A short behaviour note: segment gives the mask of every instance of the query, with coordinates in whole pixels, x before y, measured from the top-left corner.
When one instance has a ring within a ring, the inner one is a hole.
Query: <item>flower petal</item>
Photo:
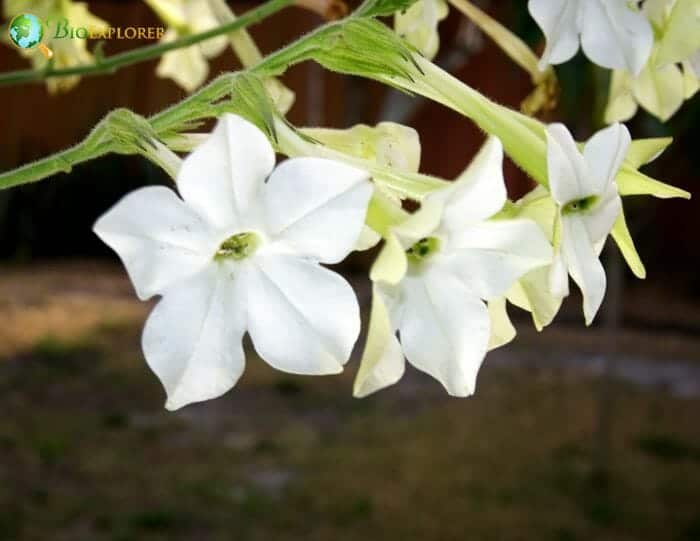
[[[628,129],[622,124],[614,124],[595,133],[584,146],[583,154],[591,177],[589,181],[595,191],[593,193],[597,195],[602,195],[607,192],[609,187],[614,180],[630,147],[631,139]]]
[[[241,342],[245,330],[244,305],[245,301],[230,274],[223,266],[213,264],[178,287],[168,291],[149,316],[142,337],[142,346],[148,364],[161,381],[168,395],[166,409],[174,410],[191,403],[216,398],[234,386],[244,369],[245,358]]]
[[[353,393],[355,397],[361,398],[393,384],[400,380],[405,370],[405,362],[401,347],[396,336],[396,326],[392,323],[390,314],[391,296],[388,290],[393,288],[384,288],[374,284],[373,289],[372,305],[368,335],[359,370],[355,380]]]
[[[319,158],[306,157],[287,160],[275,169],[264,188],[265,217],[269,235],[289,245],[300,254],[325,263],[337,263],[346,257],[352,250],[363,228],[369,200],[372,194],[372,186],[367,172],[335,161]]]
[[[375,282],[379,281],[394,285],[399,283],[406,273],[408,264],[404,246],[400,242],[396,235],[390,233],[385,240],[385,243],[370,270],[370,277],[371,281]]]
[[[676,0],[672,5],[671,13],[661,39],[659,53],[656,59],[658,66],[682,61],[687,59],[700,50],[700,34],[697,30],[700,26],[700,6],[696,0]]]
[[[444,200],[444,213],[441,225],[449,232],[458,231],[471,224],[483,221],[500,211],[506,202],[507,196],[503,172],[503,148],[499,139],[491,136],[484,144],[465,171],[456,179],[452,185],[427,196],[426,200]]]
[[[544,70],[548,64],[560,64],[567,61],[573,57],[579,48],[579,0],[529,0],[528,7],[530,13],[545,35],[547,42],[546,47],[540,62],[540,70]]]
[[[245,285],[249,295],[248,312],[248,329],[257,352],[264,360],[277,369],[291,373],[320,375],[339,373],[347,361],[360,329],[360,320],[358,303],[352,288],[341,276],[314,263],[291,256],[277,255],[255,257],[246,272]]]
[[[583,10],[582,17],[581,43],[586,56],[598,65],[611,69],[624,69],[637,76],[649,59],[653,43],[653,32],[649,21],[640,13],[630,8],[626,0],[583,0],[582,5]]]
[[[477,374],[488,348],[490,337],[490,319],[486,305],[458,279],[447,272],[433,269],[421,276],[408,275],[402,283],[404,305],[399,327],[402,346],[407,359],[411,364],[440,381],[451,396],[468,396],[474,393]]]
[[[563,296],[553,296],[550,290],[550,267],[543,267],[534,270],[522,277],[507,293],[507,299],[515,305],[530,312],[536,329],[540,331],[551,323],[561,307]],[[567,287],[566,294],[568,294],[568,276],[566,268],[562,266],[561,271]]]
[[[491,299],[503,295],[516,280],[531,270],[552,263],[552,248],[541,229],[531,220],[494,220],[469,227],[450,241],[450,252],[454,251],[455,255],[448,259],[448,265],[463,282],[482,299]]]
[[[562,124],[556,123],[546,127],[548,178],[549,186],[552,196],[561,206],[573,201],[583,199],[595,194],[594,187],[590,185],[587,165],[568,129]]]
[[[199,47],[195,45],[167,52],[162,57],[156,69],[156,73],[158,77],[171,79],[190,94],[204,83],[209,73],[209,66]],[[162,39],[162,43],[173,41],[178,38],[177,32],[173,30],[168,30]]]
[[[508,315],[505,297],[498,297],[488,302],[488,309],[491,325],[491,334],[488,349],[492,350],[510,343],[515,337],[517,333]]]
[[[606,275],[597,253],[590,240],[584,221],[575,215],[562,218],[562,248],[569,273],[581,290],[583,297],[583,306],[586,324],[591,324],[602,302],[606,287]]]
[[[622,202],[620,197],[617,192],[617,187],[613,183],[591,211],[580,213],[580,216],[586,227],[591,242],[595,244],[605,240],[610,232],[615,222],[622,211]]]
[[[548,282],[550,293],[553,298],[563,298],[568,296],[570,292],[569,287],[569,281],[568,270],[565,256],[560,249],[555,252],[552,264],[549,269],[548,278]]]
[[[199,213],[210,221],[214,226],[222,229],[234,226],[249,226],[254,225],[249,221],[259,210],[256,206],[256,200],[275,163],[275,154],[267,138],[256,126],[239,116],[228,114],[222,116],[212,134],[185,159],[177,179],[178,188],[184,200]]]
[[[215,249],[211,242],[207,226],[200,217],[189,209],[172,190],[164,187],[148,187],[131,192],[98,219],[92,230],[119,255],[127,270],[139,298],[143,300],[162,292],[179,281],[198,272],[210,261]]]
[[[685,99],[686,84],[682,71],[674,64],[668,64],[661,67],[655,67],[651,61],[641,72],[632,85],[634,97],[642,107],[663,122],[671,118],[681,107]]]
[[[606,124],[610,124],[629,120],[637,113],[638,106],[632,92],[633,80],[632,76],[626,71],[622,70],[614,70],[610,76],[609,96],[604,115]]]

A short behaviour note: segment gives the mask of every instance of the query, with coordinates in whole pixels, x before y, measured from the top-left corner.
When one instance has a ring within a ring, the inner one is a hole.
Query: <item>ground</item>
[[[34,540],[354,540],[651,540],[688,541],[700,539],[700,353],[700,336],[687,330],[699,321],[694,305],[669,307],[648,294],[630,293],[640,316],[621,332],[590,328],[565,313],[562,322],[541,335],[531,330],[526,318],[517,318],[521,334],[516,343],[487,357],[474,398],[450,399],[437,383],[412,370],[398,386],[361,401],[350,397],[357,359],[338,377],[302,378],[275,372],[249,353],[246,373],[237,387],[221,399],[170,413],[163,410],[164,391],[145,365],[139,347],[140,330],[150,306],[136,301],[122,270],[115,265],[82,263],[3,268],[0,277],[0,438],[0,539]],[[606,452],[599,429],[600,375],[605,357],[615,359],[610,445]],[[641,324],[652,317],[657,321],[653,333]],[[686,319],[674,325],[671,318],[679,312]]]

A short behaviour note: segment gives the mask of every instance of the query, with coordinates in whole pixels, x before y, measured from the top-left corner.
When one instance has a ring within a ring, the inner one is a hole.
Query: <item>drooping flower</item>
[[[405,360],[439,380],[451,396],[468,396],[474,392],[477,373],[489,347],[503,343],[503,334],[493,335],[490,315],[485,300],[499,299],[514,281],[531,269],[548,264],[552,255],[551,246],[534,222],[523,220],[489,220],[507,201],[502,169],[503,149],[496,138],[489,140],[464,174],[452,185],[432,193],[425,198],[420,209],[392,231],[372,270],[373,298],[370,328],[361,367],[355,383],[354,394],[361,397],[394,383],[404,374]],[[505,307],[494,305],[493,312]]]
[[[438,24],[447,17],[449,10],[446,0],[418,0],[407,9],[396,13],[394,20],[395,31],[417,49],[428,59],[434,59],[439,49],[440,41],[438,29]]]
[[[640,73],[636,77],[624,70],[616,70],[611,77],[609,99],[605,114],[605,120],[609,123],[628,120],[636,114],[639,105],[664,123],[678,111],[685,101],[691,98],[700,88],[700,70],[696,69],[693,64],[700,56],[700,0],[647,0],[643,5],[643,12],[654,28],[654,45],[649,59]]]
[[[163,296],[147,320],[141,344],[148,364],[160,379],[168,395],[167,409],[176,409],[190,403],[218,397],[234,386],[244,369],[244,352],[240,341],[247,330],[260,357],[277,369],[297,374],[333,374],[341,371],[360,330],[359,308],[353,290],[344,279],[319,264],[340,262],[352,249],[363,226],[372,188],[366,172],[337,162],[316,158],[291,158],[275,168],[275,152],[263,133],[240,116],[224,115],[210,137],[184,160],[176,181],[181,198],[165,187],[146,187],[127,195],[95,223],[97,235],[120,255],[140,299]]]
[[[58,29],[53,26],[61,21],[67,21],[73,28],[86,28],[90,34],[97,34],[102,33],[109,29],[109,23],[97,17],[88,11],[87,3],[68,0],[6,0],[4,7],[4,15],[8,19],[20,13],[32,13],[44,21],[52,25],[46,33],[46,44],[54,53],[51,59],[52,67],[56,69],[60,69],[92,64],[94,60],[93,55],[88,51],[86,39],[65,37],[54,39]],[[69,91],[79,83],[81,78],[77,75],[60,77],[53,77],[46,80],[47,88],[51,94]],[[20,54],[30,58],[34,69],[40,70],[46,67],[49,60],[35,51],[28,51],[20,50]]]
[[[560,64],[569,60],[577,53],[580,44],[586,56],[593,62],[608,69],[624,69],[637,76],[650,56],[653,40],[653,34],[651,26],[646,18],[626,0],[529,0],[528,5],[529,12],[538,24],[545,35],[547,42],[540,64],[541,70],[550,64]]]
[[[550,287],[556,298],[568,295],[568,274],[578,284],[583,296],[583,306],[586,323],[591,324],[602,302],[606,287],[605,271],[599,259],[599,254],[607,237],[621,213],[622,205],[615,178],[622,165],[631,143],[630,135],[625,125],[615,124],[594,134],[581,153],[565,125],[552,123],[546,130],[548,147],[547,159],[550,194],[557,205],[559,229],[559,244],[550,273]]]
[[[227,37],[222,35],[191,46],[170,51],[164,54],[156,69],[156,74],[163,78],[170,78],[188,92],[192,92],[206,81],[209,71],[208,60],[217,56],[224,51],[228,43]],[[164,43],[171,42],[185,35],[203,32],[217,27],[219,23],[210,5],[208,0],[145,0],[168,26],[162,39]]]

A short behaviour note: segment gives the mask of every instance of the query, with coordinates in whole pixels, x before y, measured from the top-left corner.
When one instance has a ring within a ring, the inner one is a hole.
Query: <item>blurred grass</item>
[[[699,398],[679,399],[662,390],[618,384],[611,478],[604,483],[592,463],[597,383],[592,375],[539,360],[571,343],[578,350],[599,337],[595,329],[527,335],[508,350],[490,355],[482,371],[476,397],[467,400],[449,399],[438,384],[412,370],[398,386],[363,401],[349,396],[355,364],[339,377],[302,378],[276,372],[249,353],[246,373],[236,389],[223,398],[168,414],[162,407],[164,392],[141,358],[139,338],[145,307],[123,310],[133,315],[115,320],[109,307],[126,301],[113,292],[120,287],[90,292],[82,306],[92,306],[95,313],[79,330],[43,333],[29,346],[4,352],[0,365],[0,493],[0,539],[45,540],[264,540],[451,539],[498,540],[696,540],[700,531],[700,437],[697,420]],[[45,299],[34,290],[36,305],[60,302],[47,290]]]

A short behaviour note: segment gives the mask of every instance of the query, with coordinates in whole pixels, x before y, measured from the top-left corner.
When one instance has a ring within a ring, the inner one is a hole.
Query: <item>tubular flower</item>
[[[239,116],[225,115],[207,140],[184,160],[176,180],[181,199],[172,190],[162,187],[146,187],[127,195],[95,223],[94,232],[120,256],[141,299],[162,295],[145,326],[141,343],[147,362],[163,384],[168,396],[166,408],[173,410],[193,402],[216,398],[234,386],[243,372],[245,359],[241,339],[247,330],[257,353],[273,367],[291,373],[321,375],[341,372],[361,328],[358,305],[352,289],[344,279],[319,264],[340,262],[352,249],[362,229],[372,189],[367,172],[333,161],[317,158],[291,158],[275,168],[275,153],[263,132]]]
[[[156,69],[156,74],[163,78],[170,78],[185,90],[191,93],[205,82],[209,72],[208,60],[217,56],[225,50],[228,44],[227,36],[219,36],[198,44],[165,53]],[[217,27],[219,23],[210,5],[208,0],[145,0],[151,7],[169,27],[162,38],[162,42],[170,42],[190,33],[198,33]]]
[[[609,123],[628,120],[634,116],[640,106],[663,122],[667,121],[678,111],[685,101],[691,98],[700,88],[700,71],[697,64],[700,58],[700,0],[647,0],[643,6],[643,11],[653,26],[655,38],[652,54],[641,72],[636,77],[625,71],[616,70],[611,77],[609,99],[605,114],[605,120]]]
[[[581,154],[570,132],[561,124],[552,124],[546,129],[548,143],[547,162],[551,197],[556,201],[560,228],[560,237],[550,275],[550,287],[554,296],[561,297],[568,295],[568,274],[577,283],[583,295],[583,307],[586,323],[591,324],[602,302],[606,287],[605,271],[599,259],[599,255],[604,243],[621,213],[622,205],[615,178],[627,154],[631,141],[630,134],[624,125],[616,124],[598,132],[586,143]]]
[[[521,276],[532,269],[550,263],[552,255],[551,246],[535,223],[527,220],[489,220],[507,201],[502,169],[503,149],[496,138],[489,140],[464,174],[450,186],[433,192],[424,199],[421,209],[391,231],[371,273],[374,285],[370,328],[361,367],[354,385],[354,396],[362,397],[398,381],[403,374],[405,366],[404,356],[412,365],[439,380],[451,396],[468,396],[474,392],[477,373],[488,349],[504,342],[502,329],[493,337],[490,313],[484,300],[497,299]],[[493,305],[494,313],[505,307]],[[399,331],[401,342],[394,334]]]
[[[592,62],[609,69],[624,69],[637,76],[650,56],[653,40],[653,32],[648,20],[625,0],[529,0],[528,5],[529,12],[538,24],[545,35],[547,42],[545,50],[540,62],[540,69],[544,70],[548,64],[560,64],[569,60],[576,54],[580,45],[586,55]]]
[[[429,59],[433,59],[439,50],[440,40],[437,25],[449,15],[449,9],[446,0],[418,0],[407,9],[395,15],[394,24],[395,31],[417,49],[424,56]]]

